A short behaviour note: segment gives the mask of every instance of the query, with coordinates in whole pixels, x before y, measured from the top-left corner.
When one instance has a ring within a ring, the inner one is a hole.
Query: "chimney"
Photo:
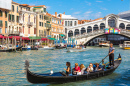
[[[65,15],[65,11],[63,14]]]
[[[60,14],[60,18],[62,18],[62,14]]]
[[[57,17],[57,12],[55,12],[55,17]]]

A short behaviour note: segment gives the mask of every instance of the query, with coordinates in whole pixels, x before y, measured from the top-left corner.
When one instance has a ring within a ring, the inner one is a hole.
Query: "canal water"
[[[87,67],[89,64],[90,63],[100,62],[102,58],[104,58],[108,53],[108,48],[90,47],[89,46],[85,52],[77,52],[69,53],[71,52],[66,52],[66,49],[58,50],[53,50],[47,51],[49,50],[28,51],[18,52],[5,53],[1,52],[0,55],[0,86],[10,86],[8,85],[15,86],[19,86],[24,85],[33,86],[37,85],[38,86],[47,86],[45,85],[54,86],[87,86],[106,85],[104,86],[113,85],[118,86],[118,85],[122,86],[126,86],[130,85],[130,50],[124,50],[117,47],[115,47],[115,59],[117,58],[119,53],[120,53],[122,57],[122,61],[121,65],[117,68],[113,74],[101,78],[90,80],[80,81],[76,82],[61,84],[32,84],[30,83],[26,80],[24,64],[26,59],[29,60],[30,64],[30,69],[32,72],[39,73],[46,73],[51,71],[49,70],[53,70],[55,72],[59,71],[63,71],[63,68],[66,68],[66,63],[67,61],[71,62],[71,67],[74,67],[74,63],[84,64]],[[105,62],[108,62],[108,57],[106,60],[105,58]]]

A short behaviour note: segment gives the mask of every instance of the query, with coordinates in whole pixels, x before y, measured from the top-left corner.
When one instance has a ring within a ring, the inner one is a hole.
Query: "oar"
[[[109,54],[103,59],[101,59],[103,60],[99,62],[99,64],[105,59],[109,56]]]

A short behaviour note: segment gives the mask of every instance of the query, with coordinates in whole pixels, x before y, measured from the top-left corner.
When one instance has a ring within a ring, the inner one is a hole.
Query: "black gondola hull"
[[[17,46],[15,50],[15,48],[12,49],[0,50],[0,52],[11,52],[22,49],[22,46],[18,47]]]
[[[27,66],[26,71],[27,80],[31,83],[36,83],[34,84],[39,83],[63,83],[72,82],[84,80],[88,80],[97,78],[112,74],[117,67],[118,67],[121,62],[121,60],[116,60],[115,62],[115,66],[113,68],[109,69],[105,70],[107,71],[104,70],[96,72],[93,72],[88,74],[80,75],[66,76],[44,76],[30,72]]]

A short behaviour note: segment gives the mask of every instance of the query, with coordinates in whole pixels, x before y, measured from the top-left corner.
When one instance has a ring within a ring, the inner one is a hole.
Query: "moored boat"
[[[7,49],[7,48],[0,49],[0,52],[9,52],[18,51],[23,48],[21,47],[23,46],[20,46],[15,48],[11,48]]]
[[[103,70],[91,72],[90,73],[86,73],[82,75],[71,75],[67,76],[63,73],[65,72],[62,72],[48,73],[44,74],[34,73],[29,70],[29,63],[26,59],[25,63],[26,77],[28,81],[28,82],[36,84],[39,83],[60,83],[75,82],[83,80],[86,80],[93,79],[101,77],[112,74],[115,70],[116,69],[117,69],[119,65],[120,65],[122,60],[120,54],[119,56],[114,62],[114,66],[108,67],[103,69]]]
[[[42,48],[38,48],[38,50],[54,50],[55,48],[56,47],[51,47],[45,46]]]
[[[100,47],[109,47],[110,46],[110,42],[108,41],[100,41],[99,44]]]
[[[130,49],[130,41],[124,41],[123,45],[123,49],[127,50]]]
[[[86,48],[67,48],[67,52],[81,52],[86,51]]]

